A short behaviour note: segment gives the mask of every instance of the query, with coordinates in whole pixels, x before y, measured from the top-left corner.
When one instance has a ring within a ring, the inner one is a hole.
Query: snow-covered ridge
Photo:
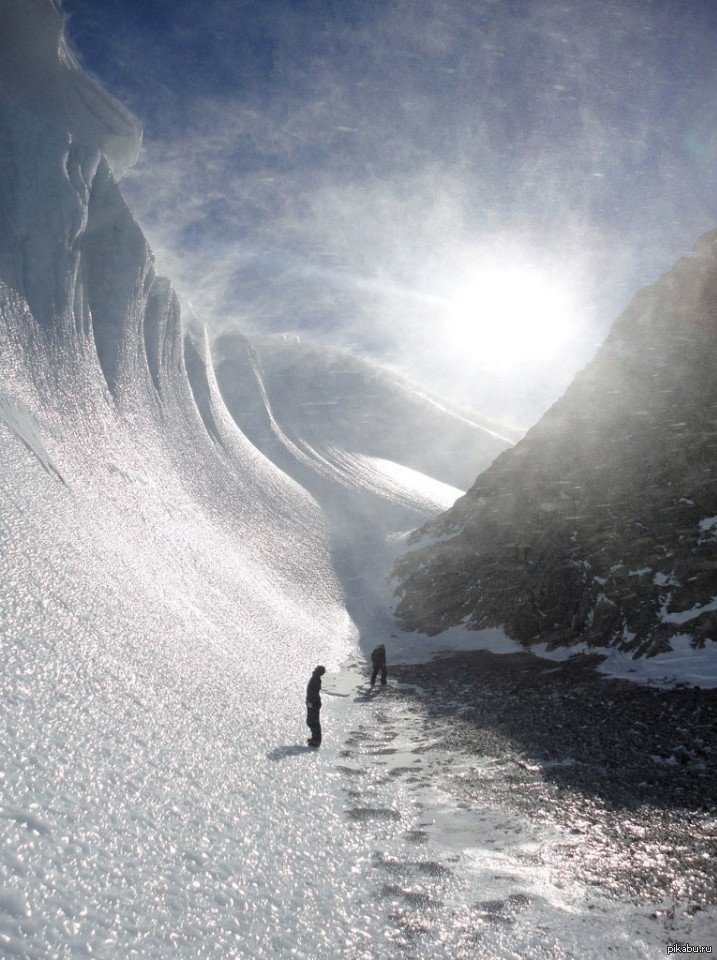
[[[342,352],[293,338],[252,336],[248,339],[235,334],[222,337],[212,345],[218,377],[237,420],[260,447],[264,439],[252,407],[254,400],[249,384],[258,374],[266,399],[285,435],[309,446],[325,459],[333,448],[389,460],[398,458],[406,466],[465,491],[475,475],[514,442],[499,432],[499,425],[489,425],[465,412],[442,405],[406,379]],[[238,368],[251,369],[251,376],[239,378],[234,374]]]

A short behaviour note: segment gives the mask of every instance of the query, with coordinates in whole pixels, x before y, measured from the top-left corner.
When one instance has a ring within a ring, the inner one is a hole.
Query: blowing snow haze
[[[521,0],[515,3],[388,0],[384,2],[229,2],[222,0],[108,4],[93,0],[66,0],[70,35],[85,64],[140,117],[145,128],[144,152],[123,188],[165,271],[216,333],[235,327],[243,333],[295,333],[376,360],[482,414],[525,426],[535,421],[593,354],[613,319],[636,290],[653,279],[717,221],[717,128],[715,112],[717,14],[713,5],[640,0],[594,4]]]

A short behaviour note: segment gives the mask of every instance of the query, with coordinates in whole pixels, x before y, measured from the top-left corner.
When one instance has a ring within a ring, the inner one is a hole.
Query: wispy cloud
[[[583,363],[630,292],[661,269],[716,219],[717,135],[713,104],[717,67],[714,24],[694,11],[665,3],[499,3],[444,0],[292,4],[278,0],[240,5],[218,0],[202,5],[182,0],[168,14],[169,36],[121,34],[138,56],[144,44],[144,94],[150,123],[144,156],[123,188],[157,252],[160,267],[216,330],[233,323],[248,331],[293,331],[345,346],[388,363],[488,413],[528,420],[554,399],[578,364]],[[560,359],[518,370],[521,386],[483,365],[478,342],[469,351],[442,338],[439,301],[486,263],[529,265],[562,282],[575,303],[575,336]],[[164,81],[178,75],[174,91]],[[190,50],[196,59],[175,59]]]

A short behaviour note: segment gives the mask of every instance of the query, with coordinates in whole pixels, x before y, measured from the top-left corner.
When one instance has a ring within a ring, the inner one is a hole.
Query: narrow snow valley
[[[155,273],[153,256],[117,185],[138,154],[138,122],[80,69],[64,40],[62,13],[54,0],[0,0],[0,650],[0,956],[32,960],[243,960],[485,957],[489,960],[657,956],[675,941],[712,944],[717,922],[714,906],[690,914],[677,903],[603,892],[557,855],[573,838],[557,820],[538,822],[487,795],[466,793],[461,784],[482,780],[509,783],[507,766],[445,745],[452,719],[431,717],[425,688],[404,679],[370,691],[365,672],[367,654],[378,641],[414,660],[465,640],[399,634],[389,614],[389,571],[408,534],[447,508],[514,438],[438,403],[391,374],[311,348],[238,337],[213,348],[200,324],[185,321],[170,283]],[[305,685],[316,664],[325,664],[322,749],[306,748]]]

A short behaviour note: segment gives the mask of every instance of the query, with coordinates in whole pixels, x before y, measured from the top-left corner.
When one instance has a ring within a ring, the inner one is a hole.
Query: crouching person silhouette
[[[386,650],[385,645],[381,644],[374,649],[371,654],[372,672],[370,683],[371,687],[373,687],[380,672],[382,686],[387,684],[387,680]]]
[[[307,686],[306,695],[306,701],[307,713],[306,722],[311,731],[312,736],[307,741],[309,746],[318,748],[322,740],[322,733],[320,720],[321,700],[320,692],[322,683],[321,678],[326,673],[326,668],[320,665],[315,667]]]

